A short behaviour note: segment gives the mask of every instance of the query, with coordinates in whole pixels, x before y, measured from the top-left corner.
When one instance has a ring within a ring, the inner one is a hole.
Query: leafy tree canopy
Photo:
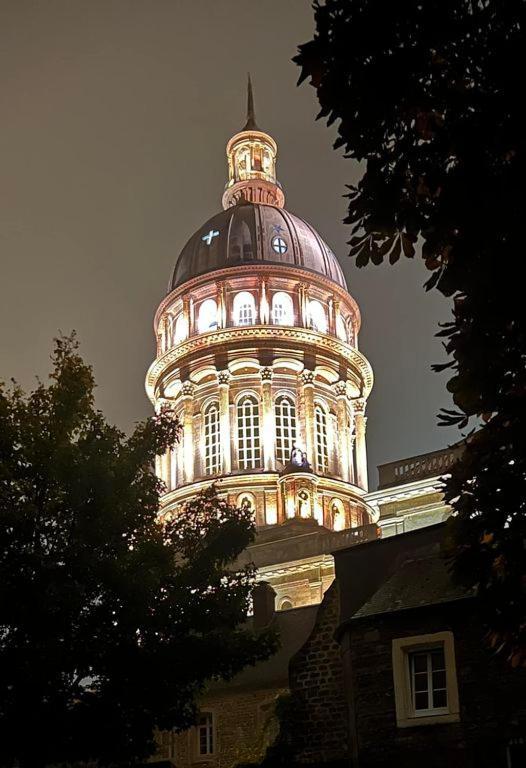
[[[350,252],[359,267],[414,256],[417,245],[431,273],[427,285],[454,299],[453,318],[440,332],[451,361],[442,367],[454,369],[448,384],[456,408],[441,413],[442,423],[465,427],[483,422],[484,426],[467,440],[464,455],[445,484],[446,499],[454,506],[455,572],[460,579],[477,586],[493,645],[507,649],[515,665],[526,661],[526,404],[525,400],[526,340],[523,275],[526,150],[522,99],[526,69],[526,3],[522,0],[412,0],[380,4],[375,0],[329,0],[315,3],[316,34],[303,46],[295,60],[316,89],[321,108],[319,116],[338,123],[337,147],[343,147],[346,157],[362,162],[363,174],[359,183],[349,187]]]
[[[253,568],[232,565],[240,553],[253,539],[255,531],[249,511],[229,506],[212,487],[184,507],[176,517],[161,524],[158,515],[162,485],[151,469],[155,456],[163,453],[177,438],[179,426],[169,412],[139,423],[129,438],[108,423],[94,407],[92,370],[79,357],[74,337],[56,340],[50,381],[26,395],[17,385],[0,390],[0,764],[30,766],[95,759],[104,764],[130,764],[152,752],[154,729],[185,728],[195,721],[195,699],[208,679],[231,677],[244,666],[270,655],[274,641],[268,633],[256,634],[241,625],[247,614],[254,575]]]

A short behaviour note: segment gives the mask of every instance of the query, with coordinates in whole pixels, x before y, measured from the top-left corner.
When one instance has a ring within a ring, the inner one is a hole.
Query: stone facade
[[[350,632],[350,668],[352,672],[353,708],[359,768],[390,768],[395,765],[441,768],[445,765],[467,768],[507,768],[507,750],[509,742],[519,733],[526,734],[526,670],[511,670],[505,660],[490,653],[483,643],[484,630],[477,618],[472,601],[460,600],[447,605],[427,607],[362,619],[353,622]],[[397,728],[393,676],[392,645],[395,638],[435,633],[439,631],[452,631],[454,638],[460,709],[460,722],[409,728]]]

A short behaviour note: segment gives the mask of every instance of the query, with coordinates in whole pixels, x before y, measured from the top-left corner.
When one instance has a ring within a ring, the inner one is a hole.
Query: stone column
[[[356,484],[361,488],[368,491],[367,465],[366,444],[366,418],[364,414],[365,410],[366,402],[363,398],[359,398],[352,401],[354,411],[355,425],[355,440],[356,462]]]
[[[316,466],[315,433],[314,404],[314,371],[304,370],[300,375],[302,386],[303,394],[305,429],[305,448],[308,462],[314,467]]]
[[[266,281],[263,277],[259,285],[259,316],[261,324],[268,324],[270,321],[270,315],[269,304],[267,294],[267,288]]]
[[[350,482],[350,468],[349,445],[347,402],[347,391],[346,382],[340,381],[333,385],[336,397],[337,432],[336,437],[337,453],[338,457],[339,473],[342,479],[346,482]]]
[[[220,443],[221,457],[221,467],[223,475],[231,472],[231,433],[229,403],[229,388],[230,374],[228,370],[217,371],[219,394]]]
[[[217,316],[218,328],[226,328],[226,317],[225,294],[225,286],[224,282],[218,282],[217,287],[216,297],[217,311]]]
[[[182,311],[185,322],[187,337],[193,334],[194,330],[191,320],[190,298],[188,296],[184,296],[182,302]]]
[[[194,385],[189,381],[182,383],[181,396],[183,404],[183,477],[185,483],[192,483],[194,476],[194,446],[193,423],[193,397]]]
[[[276,440],[275,429],[275,418],[272,397],[272,389],[271,385],[273,372],[271,367],[264,367],[260,369],[261,383],[262,419],[261,439],[263,450],[264,468],[268,471],[275,471],[275,444]]]

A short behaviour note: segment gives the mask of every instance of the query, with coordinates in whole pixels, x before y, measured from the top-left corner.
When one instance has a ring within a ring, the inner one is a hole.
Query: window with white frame
[[[197,727],[197,751],[199,757],[214,755],[215,746],[214,721],[213,713],[209,712],[204,712],[199,715]]]
[[[208,299],[203,301],[199,309],[198,320],[198,329],[199,333],[205,333],[217,329],[218,325],[217,318],[217,305],[214,299]]]
[[[311,300],[308,305],[307,312],[307,321],[308,327],[321,333],[327,333],[327,320],[325,311],[323,306],[319,301]]]
[[[294,319],[293,302],[291,296],[285,292],[281,291],[274,294],[272,300],[272,320],[273,324],[290,326],[294,324]]]
[[[338,313],[336,320],[336,333],[338,337],[341,341],[348,342],[348,337],[347,328],[342,316]]]
[[[440,632],[433,634],[393,639],[393,670],[397,723],[399,727],[405,727],[459,721],[459,706],[453,636],[452,632]]]
[[[252,325],[255,323],[256,315],[255,299],[252,294],[246,291],[242,291],[234,296],[233,309],[234,321],[235,325],[242,326]]]
[[[188,326],[186,318],[184,314],[180,313],[177,317],[174,327],[173,338],[173,344],[175,345],[186,339],[188,335]]]
[[[327,414],[321,405],[317,404],[314,411],[315,421],[316,451],[316,467],[318,472],[327,473],[329,468],[329,453],[328,446],[327,423]]]
[[[220,423],[219,408],[217,403],[211,403],[206,409],[204,415],[205,460],[205,475],[219,474],[221,463],[220,446]]]
[[[240,398],[237,407],[238,460],[240,469],[250,469],[259,468],[261,464],[260,422],[259,413],[259,404],[255,397],[251,395],[245,395]]]
[[[447,712],[447,692],[444,649],[440,645],[433,649],[416,651],[408,653],[412,706],[416,716]]]
[[[296,440],[296,409],[295,404],[291,397],[283,395],[278,397],[275,403],[276,443],[276,457],[278,461],[285,465],[290,460],[292,451]]]

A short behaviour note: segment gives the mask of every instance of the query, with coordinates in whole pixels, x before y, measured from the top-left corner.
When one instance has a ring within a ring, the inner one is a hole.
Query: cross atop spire
[[[250,73],[248,73],[247,94],[247,120],[245,125],[242,131],[260,130],[256,124],[254,102],[253,90],[251,80]]]

